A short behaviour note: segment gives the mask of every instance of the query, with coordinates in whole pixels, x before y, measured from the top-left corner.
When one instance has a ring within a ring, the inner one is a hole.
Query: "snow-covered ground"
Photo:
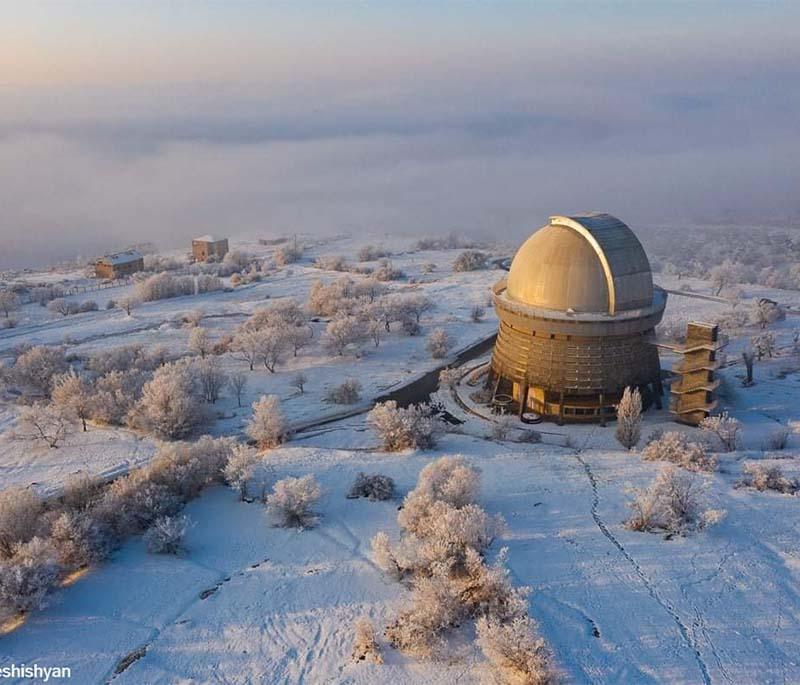
[[[725,407],[744,424],[741,449],[720,456],[720,470],[704,477],[710,507],[728,511],[721,524],[681,539],[625,530],[631,489],[647,485],[661,466],[618,448],[613,427],[541,425],[542,444],[489,440],[490,422],[463,410],[441,390],[447,409],[461,419],[431,452],[384,453],[361,414],[301,434],[285,446],[267,453],[273,479],[314,473],[323,487],[319,526],[303,531],[272,528],[261,503],[240,503],[232,490],[213,488],[186,508],[194,523],[187,537],[188,553],[179,557],[148,556],[140,539],[131,539],[107,562],[53,595],[51,605],[0,639],[0,665],[27,663],[73,668],[73,683],[479,683],[482,659],[465,634],[445,662],[418,663],[385,646],[383,666],[351,662],[354,619],[365,614],[384,627],[408,598],[408,591],[382,574],[369,559],[369,539],[381,529],[396,535],[397,503],[344,498],[358,471],[385,473],[395,479],[401,496],[413,487],[421,468],[439,455],[461,454],[483,469],[482,507],[507,519],[508,533],[491,547],[490,557],[506,546],[514,584],[532,586],[530,607],[567,683],[800,683],[800,498],[736,487],[747,460],[779,464],[788,476],[800,476],[800,435],[794,434],[783,452],[764,452],[761,444],[778,423],[793,425],[800,388],[797,355],[789,349],[794,314],[772,327],[782,348],[777,358],[756,364],[754,387],[741,388],[742,366],[727,366]],[[303,300],[314,278],[337,278],[303,263],[279,272],[261,283],[227,292],[142,305],[129,317],[113,309],[52,321],[38,310],[16,329],[0,332],[0,353],[21,342],[61,344],[68,335],[70,351],[79,352],[132,342],[184,351],[189,331],[178,322],[185,312],[203,307],[212,335],[221,335],[266,301],[286,296]],[[333,359],[313,348],[279,366],[277,374],[253,371],[245,403],[266,392],[278,394],[290,420],[296,424],[342,410],[321,401],[326,389],[350,375],[364,384],[364,401],[438,366],[424,350],[425,339],[392,335],[376,350],[366,348],[362,358]],[[15,412],[11,404],[0,406],[0,474],[3,484],[35,482],[49,487],[79,469],[110,473],[150,457],[155,443],[118,428],[73,434],[59,450],[34,449],[9,439]],[[492,333],[497,323],[490,311],[480,325],[468,321],[471,305],[485,302],[489,286],[502,274],[496,270],[453,275],[449,267],[456,251],[396,255],[392,263],[423,283],[399,282],[397,289],[419,288],[437,303],[423,318],[424,328],[445,327],[461,348]],[[694,293],[670,296],[666,315],[706,321],[727,308],[727,304],[690,295],[710,295],[708,283],[657,275],[658,283],[675,291],[688,282]],[[219,419],[209,430],[237,434],[248,413],[227,396],[218,405]],[[766,297],[800,308],[800,293],[744,286],[746,298]],[[646,412],[643,436],[656,428],[697,432],[672,423],[667,410]],[[344,239],[314,248],[309,254],[353,254],[359,241]],[[300,368],[313,378],[302,398],[289,386],[289,377]],[[738,331],[731,343],[730,362],[757,329]],[[433,274],[421,274],[421,263],[440,265]],[[124,657],[133,663],[116,675],[113,671]],[[227,359],[226,368],[244,368],[244,363]]]

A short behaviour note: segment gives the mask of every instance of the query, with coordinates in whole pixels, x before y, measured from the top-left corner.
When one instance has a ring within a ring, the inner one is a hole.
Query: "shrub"
[[[54,587],[62,570],[57,562],[55,550],[48,542],[36,536],[28,542],[17,545],[12,558],[0,563],[0,608],[17,613],[43,608],[48,594]]]
[[[57,298],[52,300],[47,304],[47,308],[51,313],[60,315],[65,317],[77,314],[80,310],[80,305],[76,302],[69,301],[63,298]]]
[[[439,429],[439,422],[433,414],[433,408],[428,404],[411,405],[405,408],[399,408],[394,400],[378,404],[369,412],[368,420],[381,439],[385,450],[390,451],[397,451],[410,448],[417,449],[430,449],[434,447]]]
[[[734,451],[737,447],[740,439],[741,423],[736,419],[729,416],[727,412],[723,412],[721,415],[705,417],[699,424],[699,428],[706,433],[715,436],[723,452],[729,452]]]
[[[183,541],[190,524],[188,516],[166,516],[157,518],[149,529],[144,533],[144,540],[148,551],[152,553],[176,555],[184,551]]]
[[[266,502],[268,511],[280,527],[298,527],[303,528],[313,526],[317,518],[310,508],[321,497],[321,490],[313,475],[307,475],[300,478],[286,478],[277,482],[274,486],[272,492],[267,498]]]
[[[348,379],[342,383],[328,391],[325,398],[327,402],[338,404],[353,404],[357,402],[361,399],[360,392],[362,387],[359,381],[352,379]]]
[[[22,353],[16,360],[11,374],[13,381],[20,385],[26,390],[33,394],[49,397],[54,377],[67,372],[68,366],[62,349],[42,346],[35,346]]]
[[[618,441],[622,446],[629,450],[636,446],[639,441],[641,433],[641,420],[642,404],[640,392],[637,388],[626,387],[617,409],[617,422],[615,434]]]
[[[116,301],[115,306],[123,310],[129,317],[135,307],[139,304],[139,300],[135,297],[130,296],[128,297],[123,297]]]
[[[745,463],[743,477],[740,484],[747,487],[751,487],[761,491],[771,490],[787,494],[794,494],[800,490],[800,481],[797,479],[790,479],[785,476],[779,467],[772,465],[765,465],[751,462],[746,464]]]
[[[352,656],[354,661],[368,661],[377,664],[382,664],[383,661],[372,624],[366,617],[360,617],[355,624],[355,632]]]
[[[427,348],[433,359],[440,359],[446,357],[453,344],[451,339],[447,332],[441,328],[436,328],[429,334],[427,342]]]
[[[188,340],[188,348],[191,353],[203,357],[210,353],[212,345],[207,329],[200,327],[195,327],[190,332]]]
[[[708,454],[704,445],[689,441],[685,434],[675,431],[669,431],[651,440],[642,451],[642,457],[648,461],[666,461],[671,462],[691,471],[714,471],[717,466],[717,458],[712,454]]]
[[[277,249],[274,254],[275,263],[280,266],[284,266],[299,261],[302,256],[303,250],[303,246],[299,245],[296,243],[285,245]]]
[[[315,259],[313,266],[318,269],[333,271],[347,271],[347,265],[345,257],[341,255],[324,255]]]
[[[514,418],[510,415],[502,415],[493,421],[490,435],[492,439],[503,441],[507,439],[514,423]]]
[[[87,300],[79,305],[79,312],[82,313],[90,312],[99,310],[99,307],[96,301],[92,300]]]
[[[791,433],[791,431],[785,426],[781,426],[771,431],[766,438],[761,449],[777,451],[783,450],[787,447]]]
[[[485,308],[480,305],[474,305],[470,311],[470,318],[473,323],[477,323],[481,321],[485,315]]]
[[[482,252],[473,250],[464,250],[456,259],[453,263],[453,271],[458,272],[474,271],[486,268],[487,265],[488,255]]]
[[[50,539],[57,553],[59,564],[68,569],[77,569],[105,560],[111,551],[111,537],[109,531],[92,517],[89,513],[80,511],[64,511],[54,521],[51,528]]]
[[[295,388],[301,393],[299,394],[304,394],[304,388],[308,380],[306,374],[302,372],[298,372],[293,375],[290,381],[290,386]]]
[[[37,533],[38,519],[44,505],[40,497],[31,488],[11,488],[0,491],[0,557],[7,557],[11,555],[15,545],[29,541]]]
[[[363,322],[354,316],[348,315],[344,315],[333,319],[327,325],[322,338],[322,345],[330,352],[342,356],[349,346],[357,346],[366,338],[366,332]]]
[[[277,446],[284,441],[288,432],[285,418],[280,406],[280,399],[274,395],[265,395],[253,403],[253,415],[246,428],[246,434],[256,442],[260,448],[267,448]]]
[[[66,510],[72,512],[81,512],[90,508],[99,498],[102,494],[104,483],[99,477],[83,472],[71,476],[65,481],[60,499],[61,503]]]
[[[394,268],[388,259],[382,259],[378,268],[374,271],[373,276],[374,279],[380,282],[387,282],[402,279],[405,275],[402,270]]]
[[[368,475],[362,472],[359,472],[347,495],[347,498],[354,499],[363,497],[367,498],[371,501],[380,501],[393,499],[395,495],[395,484],[393,479],[387,476],[376,474]]]
[[[222,368],[220,362],[215,358],[206,358],[201,360],[193,365],[192,368],[201,391],[203,399],[206,403],[214,404],[218,400],[223,389],[228,381],[228,377]]]
[[[370,261],[374,261],[378,259],[384,258],[389,256],[389,254],[382,246],[368,245],[364,245],[358,250],[357,257],[360,262]]]
[[[114,481],[109,486],[94,511],[99,521],[110,529],[115,536],[119,537],[144,531],[159,517],[173,515],[179,511],[183,504],[181,498],[171,492],[169,487],[161,483],[154,483],[149,479],[147,470],[140,469]]]
[[[149,302],[181,296],[191,295],[195,294],[195,279],[190,276],[175,276],[165,272],[155,274],[136,284],[134,288],[134,296],[136,300],[143,302]]]
[[[476,624],[477,642],[498,681],[507,685],[548,685],[556,681],[551,664],[551,658],[545,642],[537,633],[537,625],[528,615],[518,616],[507,622],[502,622],[490,617],[480,617]]]
[[[634,499],[629,505],[633,513],[625,524],[630,530],[643,531],[661,530],[671,534],[683,534],[715,524],[723,518],[724,512],[705,509],[701,486],[696,476],[678,470],[671,466],[663,468],[653,481],[647,488],[637,491]]]
[[[440,371],[439,376],[439,383],[440,387],[445,387],[452,388],[459,382],[461,375],[461,371],[457,368],[447,368]]]

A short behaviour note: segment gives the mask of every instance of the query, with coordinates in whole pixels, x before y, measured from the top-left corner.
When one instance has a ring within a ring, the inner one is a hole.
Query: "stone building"
[[[508,276],[495,285],[493,298],[500,324],[487,381],[494,404],[516,412],[525,420],[531,413],[560,422],[602,422],[612,416],[625,386],[640,387],[646,404],[654,399],[660,408],[662,392],[658,351],[652,343],[655,327],[662,318],[668,294],[653,284],[649,261],[638,239],[627,225],[609,214],[592,213],[572,216],[554,216],[519,248],[511,264]]]
[[[220,238],[210,235],[203,235],[192,240],[192,256],[195,261],[207,261],[210,259],[213,261],[220,261],[229,250],[228,238]]]
[[[96,278],[109,279],[115,279],[129,276],[144,269],[144,261],[142,256],[137,250],[128,250],[128,251],[107,255],[100,258],[94,264]]]

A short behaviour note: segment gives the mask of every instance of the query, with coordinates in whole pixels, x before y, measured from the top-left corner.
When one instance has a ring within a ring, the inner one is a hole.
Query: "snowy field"
[[[147,554],[140,538],[129,539],[109,560],[51,596],[51,605],[0,638],[0,665],[26,662],[70,667],[77,683],[479,683],[486,673],[469,631],[453,644],[447,661],[417,662],[384,645],[383,666],[351,661],[354,619],[367,614],[379,628],[391,622],[410,592],[385,576],[371,560],[369,540],[381,529],[397,536],[397,501],[348,500],[344,497],[358,471],[394,477],[401,497],[414,487],[420,469],[438,456],[461,454],[482,470],[481,506],[506,518],[508,532],[490,548],[490,558],[507,546],[513,583],[532,587],[530,606],[566,683],[800,683],[800,498],[738,487],[744,465],[751,461],[780,465],[787,476],[800,477],[800,434],[793,434],[785,451],[763,451],[764,440],[778,424],[796,425],[800,362],[792,344],[800,293],[742,285],[744,300],[767,296],[791,309],[785,320],[772,325],[779,354],[756,364],[754,387],[741,387],[744,369],[737,359],[754,328],[734,332],[729,349],[724,405],[744,425],[740,449],[719,455],[719,470],[702,475],[710,507],[728,512],[720,525],[680,538],[626,530],[630,490],[648,485],[661,466],[619,448],[613,427],[541,425],[541,445],[489,439],[491,422],[462,410],[445,389],[439,393],[447,409],[464,423],[450,426],[435,450],[384,453],[362,413],[308,431],[265,455],[273,480],[312,473],[324,489],[316,528],[292,531],[271,526],[262,504],[239,502],[235,492],[217,486],[186,506],[193,523],[186,540],[187,552],[178,557]],[[425,351],[425,332],[443,326],[454,339],[453,354],[493,333],[497,322],[489,307],[482,323],[470,322],[471,306],[486,303],[490,285],[504,274],[497,269],[453,274],[450,265],[457,251],[408,252],[398,243],[391,263],[411,278],[391,284],[395,292],[423,291],[437,306],[423,315],[423,336],[390,335],[376,350],[365,345],[361,356],[330,357],[314,346],[280,364],[275,374],[252,371],[241,410],[227,394],[216,405],[211,434],[240,436],[252,401],[264,393],[277,394],[292,426],[309,424],[349,409],[324,402],[327,389],[352,376],[364,386],[360,407],[441,365]],[[16,328],[0,331],[0,357],[21,343],[63,345],[75,355],[122,344],[162,345],[184,355],[190,330],[181,322],[186,312],[203,308],[211,335],[219,337],[265,303],[289,297],[304,301],[314,279],[333,280],[341,274],[314,269],[309,261],[320,254],[354,254],[360,241],[340,238],[308,249],[303,262],[281,269],[261,282],[221,292],[141,304],[129,316],[117,308],[55,319],[37,305],[25,305]],[[0,477],[4,486],[34,484],[45,493],[80,470],[111,476],[148,460],[156,450],[156,441],[127,429],[91,426],[87,433],[75,432],[56,451],[12,440],[17,408],[8,397],[0,406]],[[687,295],[670,295],[666,316],[709,321],[727,308],[703,281],[656,274],[656,282],[672,291],[690,285]],[[657,428],[697,434],[697,429],[676,426],[665,409],[646,412],[642,436]],[[313,378],[301,397],[288,381],[299,369]],[[231,245],[268,256],[270,248],[236,241]],[[244,370],[247,364],[225,357],[226,371]],[[674,358],[665,351],[661,365],[668,369]],[[426,262],[438,265],[433,273],[422,273]],[[325,325],[314,323],[316,340]]]

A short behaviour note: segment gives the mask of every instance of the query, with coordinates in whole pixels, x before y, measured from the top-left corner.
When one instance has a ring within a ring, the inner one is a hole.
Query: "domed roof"
[[[653,285],[650,264],[639,240],[627,225],[609,214],[589,213],[575,216],[551,216],[549,224],[537,231],[518,249],[509,269],[506,294],[509,299],[538,308],[567,311],[615,314],[620,311],[649,307],[653,301]]]

